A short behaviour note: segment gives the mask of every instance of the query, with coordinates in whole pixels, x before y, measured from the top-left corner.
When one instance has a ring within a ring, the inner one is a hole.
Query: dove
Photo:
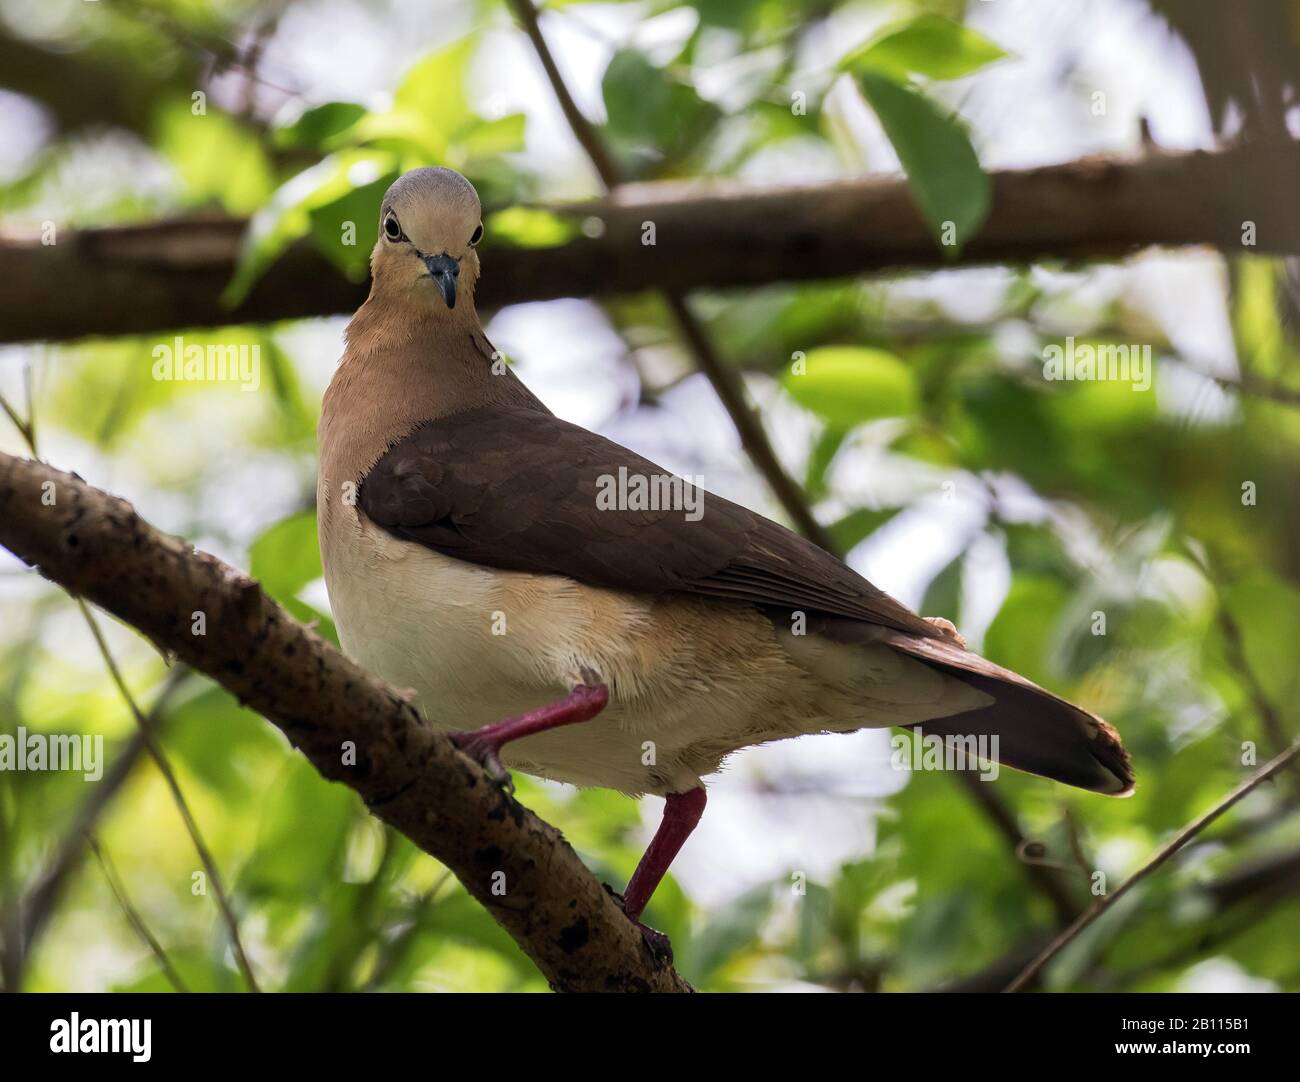
[[[341,645],[359,663],[412,696],[423,716],[504,785],[510,772],[666,799],[661,823],[620,900],[635,923],[706,808],[705,781],[738,749],[798,736],[900,726],[955,744],[976,739],[1001,764],[1098,793],[1126,796],[1134,786],[1130,760],[1116,731],[1102,719],[968,650],[949,622],[918,616],[818,546],[762,515],[692,484],[608,439],[557,417],[525,386],[485,335],[474,305],[483,228],[480,201],[470,181],[446,168],[420,168],[399,177],[381,201],[370,293],[347,326],[344,353],[323,399],[319,433],[318,525],[324,576]]]

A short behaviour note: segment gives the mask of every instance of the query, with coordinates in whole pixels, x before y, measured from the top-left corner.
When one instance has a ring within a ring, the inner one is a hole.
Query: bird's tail
[[[1128,796],[1135,790],[1131,762],[1117,731],[1101,718],[964,648],[950,638],[928,638],[885,629],[879,640],[901,652],[952,675],[990,696],[994,701],[987,706],[919,724],[926,734],[942,736],[996,736],[997,760],[1007,766],[1107,795]]]

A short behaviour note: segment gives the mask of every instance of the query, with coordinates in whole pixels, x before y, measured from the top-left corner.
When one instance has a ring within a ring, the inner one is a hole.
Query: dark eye
[[[402,239],[403,235],[401,228],[396,218],[390,215],[384,220],[384,231],[385,235],[389,240],[394,241]]]
[[[483,234],[483,226],[480,221],[469,241],[470,246],[476,245],[480,240]]]

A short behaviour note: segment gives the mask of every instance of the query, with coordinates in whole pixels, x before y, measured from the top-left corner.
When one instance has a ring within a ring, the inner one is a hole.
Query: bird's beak
[[[447,254],[421,257],[434,283],[437,287],[449,309],[455,308],[457,280],[460,270],[459,262]]]

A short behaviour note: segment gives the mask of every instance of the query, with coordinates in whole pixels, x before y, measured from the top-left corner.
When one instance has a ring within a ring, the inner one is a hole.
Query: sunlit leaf
[[[330,204],[392,172],[395,162],[391,154],[374,150],[348,150],[333,154],[286,182],[253,217],[243,240],[234,275],[222,296],[223,304],[234,306],[244,299],[257,280],[291,243],[307,235],[312,227],[311,211]],[[362,236],[366,221],[377,217],[377,205],[358,223],[358,236]]]
[[[489,215],[485,221],[485,242],[511,247],[530,248],[559,247],[580,235],[580,228],[572,218],[561,216],[540,208],[513,206]]]
[[[916,411],[917,391],[913,374],[905,364],[894,355],[882,350],[850,346],[834,346],[815,349],[807,352],[802,368],[791,368],[783,377],[782,384],[796,402],[820,416],[832,427],[845,428],[873,419],[909,415]]]
[[[253,130],[231,116],[214,109],[195,116],[187,102],[175,102],[160,111],[157,140],[159,147],[175,166],[184,183],[189,199],[195,203],[215,202],[232,214],[247,214],[261,206],[274,189],[274,173],[258,138]]]
[[[874,70],[897,76],[916,74],[939,80],[955,79],[965,76],[1009,55],[997,45],[968,27],[938,15],[926,14],[886,28],[868,43],[846,56],[840,63],[840,67],[856,74]]]

